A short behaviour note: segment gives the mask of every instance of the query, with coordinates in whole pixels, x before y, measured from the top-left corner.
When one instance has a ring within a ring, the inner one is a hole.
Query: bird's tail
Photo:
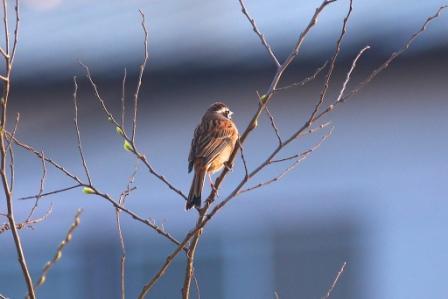
[[[188,197],[186,205],[186,210],[190,209],[194,206],[198,208],[200,208],[201,204],[201,193],[203,188],[205,176],[206,175],[205,171],[201,170],[202,171],[195,172],[190,191]]]

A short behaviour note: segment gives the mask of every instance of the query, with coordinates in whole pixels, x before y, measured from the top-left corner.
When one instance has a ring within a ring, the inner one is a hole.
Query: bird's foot
[[[218,190],[213,182],[210,182],[210,185],[213,192],[216,196],[216,197],[220,197],[219,196]]]
[[[228,161],[226,162],[224,162],[224,167],[230,172],[234,171],[233,170],[233,164]]]

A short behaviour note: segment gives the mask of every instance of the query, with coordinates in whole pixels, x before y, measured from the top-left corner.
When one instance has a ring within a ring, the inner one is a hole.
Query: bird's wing
[[[232,144],[232,136],[237,132],[233,124],[230,120],[217,119],[204,122],[196,128],[191,147],[189,160],[191,164],[196,158],[202,158],[204,165],[208,164],[227,146]]]

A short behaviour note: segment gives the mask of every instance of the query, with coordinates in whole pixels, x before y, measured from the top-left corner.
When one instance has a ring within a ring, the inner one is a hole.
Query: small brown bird
[[[209,107],[202,118],[201,122],[195,130],[191,145],[188,161],[189,162],[188,173],[194,169],[194,176],[186,205],[187,210],[194,206],[198,208],[201,206],[201,194],[203,187],[205,176],[208,175],[213,189],[214,187],[210,175],[215,172],[221,170],[229,158],[233,150],[238,139],[238,130],[231,118],[232,113],[226,105],[220,102],[216,102]]]

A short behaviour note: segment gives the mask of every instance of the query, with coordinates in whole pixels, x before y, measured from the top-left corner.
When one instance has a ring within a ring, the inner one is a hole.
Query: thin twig
[[[9,32],[8,15],[8,11],[7,0],[3,0],[3,21],[4,25],[5,41],[5,47],[7,55],[9,56],[10,52],[10,48],[9,44],[10,44],[9,38],[10,38]]]
[[[383,63],[371,72],[357,87],[353,89],[347,94],[342,97],[336,104],[342,103],[353,96],[357,94],[374,79],[377,75],[383,71],[388,68],[391,63],[408,49],[411,48],[410,47],[418,37],[421,34],[425,31],[430,23],[441,15],[442,11],[448,8],[448,5],[444,5],[439,7],[435,14],[427,18],[423,24],[418,31],[414,32],[411,36],[400,49],[392,53],[390,57]],[[319,118],[327,113],[328,113],[329,108],[321,112],[316,118]]]
[[[84,185],[82,181],[75,175],[70,172],[65,168],[55,161],[47,157],[42,155],[42,153],[33,148],[33,147],[22,142],[11,134],[8,131],[4,130],[5,134],[9,137],[13,136],[14,143],[22,148],[35,155],[40,159],[42,159],[43,158],[46,162],[50,164],[60,171],[65,175],[69,177],[81,185]]]
[[[41,157],[42,174],[41,176],[39,189],[38,193],[35,197],[35,202],[27,218],[28,221],[32,216],[38,205],[39,201],[39,200],[42,196],[44,190],[44,186],[47,173],[47,170],[44,157],[45,157],[43,152],[41,152],[42,158]]]
[[[18,198],[18,200],[25,200],[32,199],[36,199],[60,193],[84,186],[83,184],[77,184],[72,186],[71,186],[55,190],[45,193],[29,196]]]
[[[200,229],[199,231],[194,237],[189,247],[189,249],[187,253],[187,263],[186,272],[184,280],[184,284],[182,290],[182,298],[185,299],[189,299],[190,295],[191,282],[193,275],[194,270],[194,266],[193,265],[196,252],[196,251],[200,237],[202,231]],[[202,221],[199,217],[198,222]]]
[[[277,138],[278,143],[281,147],[282,144],[282,140],[280,136],[279,130],[275,122],[275,120],[273,116],[267,106],[266,105],[265,111],[269,118],[271,125],[271,126],[273,129]]]
[[[39,278],[36,283],[34,287],[36,289],[44,284],[48,275],[49,270],[59,261],[62,256],[62,252],[65,247],[72,239],[74,231],[76,230],[80,223],[80,217],[83,211],[82,209],[78,209],[78,210],[75,215],[74,220],[74,221],[71,225],[64,239],[59,245],[56,250],[56,252],[52,259],[46,263]]]
[[[14,35],[13,46],[11,54],[11,65],[14,61],[15,55],[18,43],[19,33],[20,16],[19,5],[19,0],[16,0],[15,3],[15,8],[14,6],[16,18],[15,23]]]
[[[174,237],[169,233],[167,232],[161,227],[152,222],[148,219],[145,219],[140,216],[134,212],[122,206],[114,200],[111,196],[106,193],[102,193],[94,187],[92,185],[93,194],[97,195],[105,199],[112,204],[115,208],[120,210],[124,212],[133,218],[133,219],[138,221],[147,225],[157,232],[158,233],[166,238],[176,245],[180,245],[180,242]],[[188,251],[186,247],[181,248],[186,251]]]
[[[196,291],[197,295],[197,299],[201,299],[200,290],[199,283],[195,274],[194,269],[193,270],[193,279],[195,283]]]
[[[288,167],[281,171],[281,173],[274,177],[268,180],[253,186],[246,189],[241,190],[236,194],[240,194],[257,189],[263,187],[279,180],[287,174],[294,169],[312,153],[317,149],[332,135],[334,128],[332,128],[329,132],[322,137],[321,140],[312,147],[299,154],[276,160],[272,160],[268,163],[270,164],[294,160]],[[249,176],[250,179],[253,176]]]
[[[344,262],[341,267],[336,276],[333,282],[330,287],[325,296],[322,297],[322,299],[328,299],[331,295],[332,292],[336,286],[338,281],[340,277],[344,271],[345,267],[347,263],[348,262]]]
[[[176,187],[170,182],[162,175],[158,173],[150,163],[146,156],[138,151],[135,147],[134,149],[135,150],[135,154],[139,160],[143,162],[143,163],[151,174],[155,176],[161,181],[170,189],[177,193],[178,194],[185,200],[187,200],[187,196],[179,189]]]
[[[78,110],[77,89],[78,91],[77,77],[75,76],[73,77],[74,89],[73,95],[74,111],[74,122],[77,138],[77,145],[80,156],[82,163],[89,185],[92,185],[92,182],[87,165],[86,159],[85,159],[83,150],[82,145],[79,127],[78,122]]]
[[[298,82],[293,83],[282,87],[278,87],[274,90],[277,91],[281,91],[289,89],[295,87],[301,87],[305,85],[311,81],[315,80],[322,70],[327,66],[328,62],[328,60],[324,62],[324,64],[316,69],[313,74]]]
[[[17,113],[15,122],[14,127],[12,133],[12,137],[8,138],[7,137],[7,141],[6,152],[9,152],[10,158],[9,164],[10,172],[10,191],[12,192],[14,191],[15,179],[14,159],[13,144],[13,139],[16,134],[16,133],[20,119],[20,113]]]
[[[137,123],[137,118],[138,104],[140,88],[142,83],[143,74],[147,63],[148,57],[148,33],[145,22],[145,17],[144,13],[140,10],[139,11],[142,19],[141,24],[142,28],[144,32],[144,58],[143,62],[140,66],[140,67],[137,84],[136,89],[134,95],[134,111],[131,140],[133,145],[135,142],[135,138]]]
[[[239,139],[238,138],[238,142],[240,147],[240,153],[241,159],[243,163],[245,174],[245,178],[248,178],[249,174],[248,172],[248,168],[244,153],[244,149]]]
[[[160,180],[172,190],[178,194],[185,200],[187,200],[187,196],[166,179],[165,177],[156,171],[144,154],[138,151],[136,144],[132,140],[127,134],[125,130],[117,121],[111,113],[106,104],[104,100],[101,96],[98,88],[96,84],[91,75],[89,67],[81,62],[80,63],[84,68],[86,72],[86,76],[88,79],[94,91],[96,97],[109,120],[111,122],[119,129],[124,139],[130,143],[132,147],[132,152],[147,168],[150,173],[155,176]]]
[[[124,238],[121,225],[120,214],[120,210],[116,208],[116,222],[120,243],[121,254],[120,261],[120,277],[121,299],[125,299],[125,266],[126,254]],[[125,191],[122,192],[119,199],[119,205],[124,206],[126,198],[135,187],[133,189],[132,185],[134,182],[137,171],[136,168],[129,178]]]
[[[325,99],[329,86],[335,66],[336,60],[341,50],[341,44],[344,37],[347,31],[347,24],[352,12],[352,0],[349,0],[349,8],[347,13],[344,19],[340,35],[337,40],[334,54],[330,62],[330,66],[328,71],[326,75],[324,86],[321,91],[319,99],[314,109],[309,118],[307,123],[311,124],[313,123],[318,112]]]
[[[99,91],[98,87],[94,80],[93,80],[91,72],[88,66],[81,61],[79,61],[79,63],[84,69],[86,73],[86,77],[88,80],[93,89],[95,96],[99,102],[103,111],[107,114],[107,119],[111,122],[117,127],[121,128],[123,132],[124,133],[122,134],[126,134],[124,128],[122,128],[108,108],[104,100],[100,94]],[[127,138],[125,139],[129,139],[126,136],[126,135],[124,136]]]
[[[16,224],[16,228],[19,230],[27,228],[33,228],[34,225],[44,221],[49,217],[52,212],[53,206],[51,205],[46,213],[42,216],[38,218],[34,219],[28,219],[23,222]],[[9,223],[4,223],[6,224],[0,225],[0,234],[10,229],[10,227],[11,227]]]
[[[243,0],[239,0],[239,1],[241,8],[242,13],[244,14],[252,26],[253,31],[254,31],[259,38],[262,44],[266,49],[272,59],[277,67],[277,68],[280,67],[280,64],[272,49],[270,45],[267,41],[265,37],[258,28],[256,24],[255,19],[250,16]]]
[[[357,55],[353,61],[349,71],[348,72],[344,81],[343,84],[342,88],[341,88],[337,98],[336,98],[335,102],[339,102],[341,99],[346,89],[348,82],[350,81],[351,75],[356,66],[357,62],[361,56],[366,50],[370,49],[370,46],[367,46],[360,50],[360,51]]]
[[[0,46],[0,53],[3,57],[4,59],[8,59],[9,57],[9,56],[4,49]],[[5,77],[1,76],[2,80],[7,80]]]
[[[50,192],[47,194],[42,194],[41,197],[65,191],[79,187],[88,187],[92,189],[94,194],[99,196],[105,199],[109,202],[115,207],[126,213],[134,219],[142,223],[147,225],[153,229],[158,233],[165,237],[175,244],[179,246],[179,242],[171,235],[158,226],[152,223],[147,219],[145,219],[134,212],[130,210],[120,206],[109,194],[103,193],[93,186],[85,183],[80,179],[69,171],[53,160],[45,156],[44,160],[53,166],[64,174],[72,179],[79,184],[74,186]],[[21,147],[37,156],[42,160],[42,154],[29,145],[26,144],[20,141],[16,138],[13,138],[14,142]],[[4,131],[7,136],[11,136],[11,134],[5,130]],[[35,196],[30,196],[22,199],[35,198]],[[183,250],[187,251],[187,248],[183,248]]]
[[[122,87],[121,106],[121,128],[125,129],[124,128],[125,122],[125,114],[126,110],[125,99],[125,87],[126,85],[127,71],[125,67],[124,72],[124,73],[122,81]]]

